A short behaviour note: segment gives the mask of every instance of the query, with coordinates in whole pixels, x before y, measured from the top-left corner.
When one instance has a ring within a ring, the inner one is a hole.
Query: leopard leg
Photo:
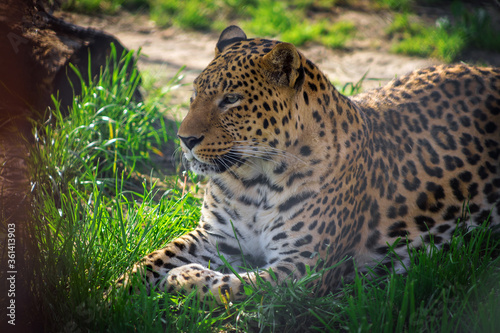
[[[200,299],[204,299],[208,296],[214,296],[216,303],[223,303],[223,298],[227,301],[243,300],[246,296],[244,288],[245,284],[249,286],[255,286],[259,277],[262,280],[267,281],[274,286],[288,279],[296,279],[301,277],[292,263],[288,262],[279,262],[277,266],[273,265],[256,271],[238,273],[238,275],[232,274],[226,274],[208,269],[198,264],[191,264],[182,266],[171,270],[167,275],[165,279],[160,282],[159,288],[171,293],[178,291],[189,292],[196,288]]]
[[[148,292],[154,289],[171,293],[178,292],[189,292],[196,288],[201,299],[212,294],[217,302],[221,302],[221,295],[230,300],[237,300],[245,297],[244,288],[245,283],[252,285],[256,283],[257,276],[273,285],[280,283],[289,278],[298,279],[305,275],[305,265],[314,266],[317,259],[304,260],[299,264],[295,264],[293,259],[285,256],[278,261],[271,264],[266,264],[255,272],[247,272],[236,267],[238,274],[226,274],[216,270],[225,264],[219,255],[217,244],[212,244],[205,235],[203,229],[198,229],[178,238],[164,248],[151,253],[134,265],[130,272],[125,274],[118,279],[115,287],[128,289],[130,293],[138,293],[140,289],[138,283],[145,283]],[[233,268],[242,263],[237,261],[232,263]]]
[[[164,284],[159,284],[167,275],[173,269],[191,264],[197,264],[203,267],[208,267],[208,265],[215,268],[220,267],[223,263],[218,255],[216,250],[209,241],[203,229],[196,229],[191,232],[176,239],[163,248],[153,252],[143,258],[133,266],[131,270],[120,277],[116,282],[115,286],[117,289],[124,288],[130,288],[129,293],[138,293],[139,289],[137,283],[140,281],[146,285],[148,293],[153,289],[158,288],[163,291]]]

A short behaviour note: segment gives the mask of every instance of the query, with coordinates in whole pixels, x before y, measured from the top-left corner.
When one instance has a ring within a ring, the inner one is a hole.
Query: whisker
[[[271,154],[260,153],[251,151],[238,150],[235,150],[235,152],[237,152],[243,156],[249,158],[254,158],[270,162],[277,164],[280,162],[272,158],[273,157],[269,155]],[[275,155],[273,156],[277,156],[279,155]]]
[[[268,154],[278,156],[278,157],[293,158],[302,163],[307,164],[306,162],[294,154],[292,154],[284,150],[264,145],[260,143],[253,141],[233,141],[239,145],[234,146],[233,149],[238,149],[238,151],[243,151],[248,152],[250,151],[242,149],[247,149],[252,150],[251,154],[256,157],[258,157],[257,154],[263,154],[261,155]],[[264,149],[265,151],[259,150]]]
[[[235,149],[232,151],[236,152],[242,156],[242,157],[251,158],[251,157],[259,159],[277,164],[280,163],[268,156],[270,155],[265,153],[259,152],[249,151],[241,149]]]
[[[181,153],[182,155],[181,147],[178,147],[173,151],[172,156],[172,160],[176,161],[179,157],[182,161],[182,157]]]
[[[257,161],[259,160],[271,163],[275,165],[279,165],[283,159],[288,160],[292,159],[301,163],[306,164],[308,163],[306,162],[294,154],[282,149],[271,147],[256,141],[245,141],[233,141],[235,144],[228,153],[220,157],[210,158],[208,163],[219,171],[230,170],[231,165],[238,163],[241,165],[245,165],[258,172],[262,171],[262,166]],[[186,170],[190,168],[188,163],[183,156],[181,147],[177,147],[174,151],[174,157],[180,153],[181,160],[182,164]]]
[[[241,162],[241,158],[239,157],[248,157],[240,154],[235,154],[231,152],[227,154],[223,157],[233,162]],[[260,169],[258,165],[254,162],[245,158],[242,164],[242,165],[246,165],[252,168],[256,171],[259,171]]]
[[[184,170],[189,170],[189,164],[185,158],[182,157],[184,156],[181,147],[177,147],[172,154],[172,157],[174,165],[176,165],[174,161],[179,160]]]
[[[223,156],[225,157],[217,160],[220,164],[222,164],[225,170],[231,169],[230,168],[230,164],[228,164],[226,163],[226,159],[230,159],[226,157],[229,157],[227,156]],[[237,160],[235,159],[231,162],[235,162]]]

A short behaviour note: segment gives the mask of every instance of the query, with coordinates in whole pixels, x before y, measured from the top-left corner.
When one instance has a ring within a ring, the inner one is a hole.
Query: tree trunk
[[[31,212],[29,174],[26,162],[29,152],[28,147],[32,139],[30,118],[39,121],[45,120],[47,107],[52,106],[51,94],[58,94],[63,112],[70,106],[74,95],[79,95],[81,91],[80,81],[69,67],[69,63],[73,63],[80,71],[84,78],[88,83],[88,58],[90,53],[92,78],[98,74],[111,50],[110,43],[114,43],[119,56],[125,49],[116,38],[103,32],[91,29],[86,29],[55,18],[47,11],[41,0],[2,0],[0,4],[0,273],[0,286],[1,332],[43,332],[43,314],[39,313],[36,298],[32,292],[37,290],[33,274],[37,261],[37,247],[29,232],[29,223],[39,223]],[[9,267],[9,246],[8,238],[15,238],[15,247],[10,247],[15,253],[14,265]],[[14,311],[8,310],[12,303],[14,301]],[[137,90],[136,99],[142,98]],[[16,326],[9,323],[12,317]],[[68,83],[68,79],[72,81],[73,87]]]

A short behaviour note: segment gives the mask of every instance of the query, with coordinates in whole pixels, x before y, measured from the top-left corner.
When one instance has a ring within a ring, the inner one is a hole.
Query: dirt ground
[[[218,33],[203,33],[191,31],[186,32],[175,28],[163,29],[156,28],[154,22],[148,20],[147,15],[132,15],[125,13],[115,16],[92,16],[62,13],[56,15],[78,25],[100,29],[112,34],[120,40],[126,48],[137,50],[141,47],[140,69],[152,73],[160,84],[168,82],[182,66],[186,66],[182,83],[190,84],[193,80],[213,58],[215,45],[218,38]],[[299,48],[304,54],[321,68],[332,81],[342,84],[349,82],[356,83],[367,72],[367,80],[363,84],[364,90],[382,85],[398,75],[399,76],[416,69],[439,63],[437,60],[403,56],[389,53],[387,47],[388,42],[383,39],[383,30],[389,23],[390,17],[383,13],[367,13],[351,11],[346,11],[338,16],[335,20],[350,20],[356,22],[360,26],[355,39],[348,44],[348,49],[343,51],[328,49],[318,44],[307,44]],[[187,85],[174,93],[172,103],[179,103],[187,101],[191,94],[191,88]]]
[[[175,28],[160,29],[145,15],[133,15],[124,12],[114,16],[92,16],[64,13],[58,13],[57,16],[78,25],[100,29],[115,35],[127,48],[136,50],[141,48],[140,69],[153,75],[159,85],[168,82],[182,66],[186,66],[181,83],[189,84],[173,92],[171,103],[174,105],[187,102],[191,94],[191,82],[213,58],[215,46],[219,33],[205,33],[190,31],[186,32]],[[342,85],[349,82],[357,83],[367,72],[366,80],[362,83],[365,90],[383,85],[395,77],[403,75],[413,70],[440,63],[440,60],[397,55],[389,52],[390,42],[385,35],[385,30],[392,20],[392,14],[384,11],[371,12],[339,8],[335,10],[332,20],[339,21],[345,20],[355,22],[357,27],[356,35],[347,45],[346,50],[332,50],[317,44],[310,43],[299,48],[308,58],[318,65],[331,80]],[[480,61],[500,66],[500,55],[474,51],[466,55],[466,61]],[[438,18],[446,14],[441,8],[424,8],[418,13],[431,24]],[[187,110],[181,110],[182,114]]]

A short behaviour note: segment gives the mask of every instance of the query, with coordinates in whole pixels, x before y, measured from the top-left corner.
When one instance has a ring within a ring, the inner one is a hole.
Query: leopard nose
[[[178,136],[180,139],[189,150],[191,150],[197,145],[204,139],[204,136],[197,137],[193,136],[185,137],[178,135]]]

